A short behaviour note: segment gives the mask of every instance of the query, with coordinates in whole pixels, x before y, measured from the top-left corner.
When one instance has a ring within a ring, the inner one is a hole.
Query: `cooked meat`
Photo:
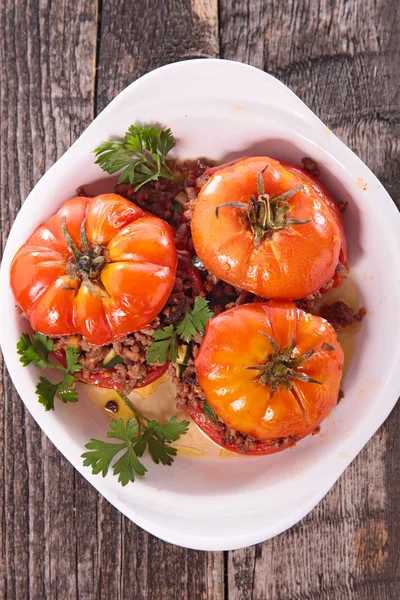
[[[333,277],[329,280],[318,290],[315,293],[308,296],[300,299],[295,302],[298,307],[304,311],[314,313],[315,311],[315,301],[321,298],[323,295],[325,293],[334,287],[337,279]],[[341,279],[345,279],[349,273],[349,269],[339,261],[335,271],[335,275],[338,275]]]
[[[121,385],[120,389],[122,393],[126,394],[130,393],[137,383],[147,375],[149,368],[146,363],[146,358],[147,350],[153,339],[150,334],[159,326],[159,317],[150,325],[144,329],[119,339],[110,344],[102,346],[96,346],[88,343],[83,336],[77,335],[74,336],[74,346],[80,354],[79,362],[84,366],[81,372],[84,378],[88,378],[92,374],[110,373],[111,371],[104,366],[103,361],[112,348],[123,361],[115,365],[112,369],[112,381]],[[56,350],[64,350],[68,347],[69,340],[68,336],[57,339]]]
[[[205,158],[201,158],[194,161],[186,161],[179,164],[179,170],[183,173],[184,177],[184,187],[195,187],[197,181],[199,177],[202,177],[205,171],[214,166],[215,162]]]
[[[85,186],[81,186],[77,188],[76,191],[77,196],[80,196],[88,198],[93,197],[93,195],[86,192],[86,191],[84,187]]]
[[[332,326],[336,329],[341,329],[353,325],[354,323],[362,320],[366,313],[366,308],[361,308],[357,311],[355,311],[345,303],[341,301],[338,301],[321,309],[321,316],[331,323]]]
[[[301,161],[305,170],[315,177],[318,177],[320,174],[317,163],[312,159],[308,157],[305,157],[301,159]]]
[[[115,186],[115,193],[119,194],[138,205],[143,209],[152,213],[159,217],[164,219],[173,225],[179,223],[180,219],[180,215],[177,209],[178,207],[173,204],[173,200],[180,190],[179,184],[161,178],[160,180],[146,184],[136,192],[132,184],[122,183]]]

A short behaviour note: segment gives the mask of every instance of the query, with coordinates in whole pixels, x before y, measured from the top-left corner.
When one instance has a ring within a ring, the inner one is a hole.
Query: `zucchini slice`
[[[123,362],[123,358],[118,355],[117,354],[113,348],[112,347],[105,357],[103,361],[103,364],[104,368],[109,369],[113,368],[116,364]]]
[[[190,355],[190,349],[187,344],[183,344],[178,346],[178,356],[176,360],[175,365],[176,373],[179,379],[181,379],[184,372],[187,366]]]

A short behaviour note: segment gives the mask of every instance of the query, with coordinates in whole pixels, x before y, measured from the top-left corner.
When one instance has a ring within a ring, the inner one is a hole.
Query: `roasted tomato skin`
[[[325,197],[323,188],[299,168],[286,166],[269,157],[250,157],[238,161],[223,168],[210,170],[211,177],[199,193],[195,207],[191,226],[194,246],[198,256],[209,270],[222,280],[266,298],[299,299],[315,292],[334,276],[340,257],[346,262],[346,245],[344,229],[340,214],[331,198]],[[258,247],[246,213],[242,209],[226,206],[221,207],[217,218],[216,211],[217,207],[227,202],[238,202],[249,204],[251,195],[258,197],[257,174],[263,171],[264,192],[274,198],[300,185],[304,188],[287,200],[289,207],[288,216],[292,219],[310,222],[288,226],[265,235]]]
[[[174,244],[172,230],[166,222],[145,212],[127,200],[115,194],[104,194],[93,198],[77,197],[65,202],[58,212],[35,231],[14,257],[10,273],[11,286],[18,305],[27,315],[34,330],[52,336],[83,334],[89,343],[102,345],[146,326],[159,314],[173,288],[177,264],[177,252]],[[86,235],[89,252],[83,249],[82,226]],[[88,266],[82,262],[89,255]],[[98,255],[102,257],[99,262],[94,261]],[[90,268],[90,277],[86,274]],[[65,230],[70,240],[66,239]]]
[[[212,422],[204,418],[204,412],[201,406],[188,405],[187,409],[191,418],[205,435],[216,444],[224,449],[234,453],[243,454],[234,443],[225,443],[221,430]],[[276,453],[293,446],[297,440],[288,437],[286,440],[279,440],[257,441],[254,449],[249,450],[244,454],[258,456]]]
[[[317,178],[303,168],[285,161],[280,161],[280,163],[283,167],[309,184],[314,190],[328,205],[331,209],[333,216],[337,223],[341,233],[341,248],[339,256],[340,262],[345,266],[347,266],[348,255],[347,252],[347,240],[343,220],[337,204],[332,196]],[[339,286],[340,280],[335,284]]]
[[[207,324],[205,336],[195,361],[197,378],[210,406],[228,427],[251,436],[262,443],[286,441],[270,449],[274,452],[279,451],[311,433],[322,421],[337,402],[343,367],[343,351],[337,339],[335,331],[327,321],[298,309],[293,302],[273,300],[267,303],[254,303],[233,308],[212,318]],[[264,371],[247,368],[265,366],[273,353],[270,337],[282,351],[293,346],[292,358],[297,359],[314,350],[311,356],[296,366],[296,371],[301,375],[319,382],[303,381],[297,378],[290,378],[291,390],[280,382],[274,392],[270,383],[260,381]]]

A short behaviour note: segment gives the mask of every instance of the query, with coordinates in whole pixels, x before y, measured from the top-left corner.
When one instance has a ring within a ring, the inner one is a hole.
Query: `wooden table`
[[[1,221],[3,245],[21,203],[41,176],[85,129],[97,113],[132,80],[160,65],[186,58],[219,57],[244,61],[270,72],[297,93],[373,170],[395,199],[400,194],[400,6],[396,0],[331,1],[221,0],[1,0]],[[246,549],[225,553],[204,553],[171,546],[145,533],[110,506],[68,463],[41,432],[19,400],[3,366],[2,399],[0,406],[0,599],[17,600],[167,599],[172,600],[310,600],[397,600],[400,596],[400,405],[396,409],[318,507],[298,525],[273,540]]]

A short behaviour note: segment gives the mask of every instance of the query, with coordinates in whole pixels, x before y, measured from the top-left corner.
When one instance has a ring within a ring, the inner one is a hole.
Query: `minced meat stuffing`
[[[308,157],[305,157],[301,159],[301,161],[305,170],[307,171],[312,175],[317,178],[320,174],[317,163],[312,159]]]
[[[320,312],[321,316],[331,323],[335,329],[342,329],[362,320],[366,313],[366,309],[363,307],[356,311],[342,301],[338,301],[330,305],[322,307]]]
[[[127,394],[147,375],[148,369],[146,362],[146,358],[147,350],[153,340],[151,336],[155,328],[159,327],[159,320],[158,318],[145,329],[116,340],[112,344],[101,346],[93,345],[89,343],[81,336],[77,335],[73,336],[74,340],[74,346],[80,354],[79,362],[84,366],[80,373],[84,379],[90,377],[91,374],[110,373],[110,369],[105,368],[103,362],[110,350],[114,350],[117,355],[123,359],[123,361],[115,365],[112,370],[112,379],[113,383],[117,384],[122,393]],[[69,337],[63,337],[57,340],[55,350],[65,350],[69,342]]]

